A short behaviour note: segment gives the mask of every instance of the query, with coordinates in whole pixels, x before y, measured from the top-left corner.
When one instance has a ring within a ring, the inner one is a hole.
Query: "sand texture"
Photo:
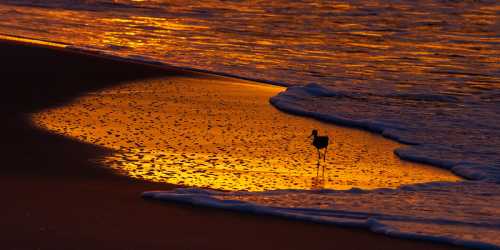
[[[458,177],[445,170],[399,160],[392,152],[402,145],[368,132],[327,124],[281,112],[269,104],[268,99],[285,88],[243,81],[237,79],[208,76],[204,78],[194,77],[167,77],[133,82],[88,94],[67,105],[35,114],[33,118],[37,124],[46,129],[116,150],[114,154],[104,159],[95,159],[131,177],[160,182],[226,190],[259,191],[281,189],[305,189],[328,188],[340,189],[361,188],[394,188],[404,184],[421,183],[433,181],[458,181]],[[322,158],[318,174],[318,155],[309,138],[312,129],[318,129],[321,134],[328,134],[331,139],[325,162]]]

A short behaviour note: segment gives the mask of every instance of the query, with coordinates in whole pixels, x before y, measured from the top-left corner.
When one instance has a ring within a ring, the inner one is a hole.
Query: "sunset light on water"
[[[353,187],[368,189],[385,187],[394,188],[407,184],[435,181],[456,181],[460,179],[447,171],[424,165],[402,161],[392,151],[402,145],[368,132],[325,124],[309,119],[282,113],[268,103],[269,98],[284,89],[280,87],[245,82],[239,80],[214,78],[208,83],[201,82],[195,78],[160,78],[141,83],[131,83],[87,95],[66,106],[35,114],[34,121],[49,130],[117,150],[107,158],[97,160],[131,177],[154,181],[224,190],[238,190],[257,191],[281,189],[316,189],[320,188],[349,189]],[[326,133],[332,138],[325,164],[325,177],[321,171],[317,179],[317,154],[308,137],[313,129],[317,129],[322,133]]]

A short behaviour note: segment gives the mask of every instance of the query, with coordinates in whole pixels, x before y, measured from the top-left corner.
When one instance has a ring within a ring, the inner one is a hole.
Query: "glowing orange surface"
[[[392,92],[425,92],[430,88],[434,93],[475,96],[480,93],[499,88],[498,73],[500,69],[498,22],[499,5],[492,1],[368,1],[277,1],[225,1],[222,9],[220,1],[169,0],[165,1],[116,1],[118,5],[111,4],[103,6],[97,1],[83,1],[65,8],[41,8],[36,6],[52,6],[51,1],[40,1],[36,4],[16,4],[0,3],[0,33],[25,37],[30,37],[104,51],[124,57],[138,55],[177,66],[215,71],[253,78],[300,84],[319,82],[345,90],[374,89]],[[131,8],[115,8],[119,6],[127,6]]]
[[[0,39],[4,40],[20,42],[32,44],[49,46],[52,47],[63,48],[67,46],[67,45],[64,44],[47,41],[32,39],[20,37],[5,35],[0,34]]]
[[[72,104],[33,115],[34,122],[49,130],[117,150],[114,154],[100,161],[126,175],[147,180],[226,190],[252,190],[335,188],[333,189],[396,187],[405,184],[435,181],[456,181],[460,179],[446,171],[428,166],[401,161],[393,154],[393,150],[402,145],[367,132],[325,124],[309,119],[281,113],[268,103],[269,98],[284,89],[280,87],[257,84],[226,78],[186,78],[178,77],[151,80],[128,84],[89,94],[76,100]],[[331,137],[331,143],[325,164],[326,170],[324,177],[316,178],[317,153],[308,137],[314,128]]]

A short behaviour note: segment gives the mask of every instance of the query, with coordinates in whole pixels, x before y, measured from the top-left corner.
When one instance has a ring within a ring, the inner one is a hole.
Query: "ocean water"
[[[300,218],[342,224],[344,219],[363,218],[364,222],[353,225],[364,225],[375,231],[405,237],[418,237],[480,247],[500,248],[500,200],[500,32],[500,3],[496,1],[409,1],[192,1],[109,1],[103,0],[72,1],[64,0],[46,1],[0,0],[0,33],[60,43],[76,48],[105,53],[137,60],[155,61],[176,66],[203,70],[278,83],[289,87],[286,91],[272,98],[271,103],[281,110],[314,118],[369,130],[410,145],[396,150],[396,154],[404,159],[428,163],[445,168],[470,180],[456,184],[444,183],[405,187],[392,191],[327,191],[315,193],[297,190],[272,193],[242,193],[220,194],[195,190],[188,200],[209,205],[236,200],[248,205],[233,202],[237,207],[264,208],[277,214],[294,207]],[[175,199],[186,196],[185,189],[167,193],[144,194],[161,199]],[[380,200],[386,201],[385,206],[377,205]]]

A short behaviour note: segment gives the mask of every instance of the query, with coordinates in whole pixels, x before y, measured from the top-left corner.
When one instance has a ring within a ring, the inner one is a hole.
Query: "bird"
[[[313,137],[312,145],[317,148],[318,153],[317,176],[319,173],[320,162],[321,154],[320,149],[324,149],[324,156],[323,154],[324,161],[326,160],[326,156],[327,150],[329,143],[329,138],[327,135],[323,136],[318,136],[318,131],[315,129],[313,129],[311,134],[309,137],[309,138]],[[324,165],[323,167],[323,176],[324,174]]]

